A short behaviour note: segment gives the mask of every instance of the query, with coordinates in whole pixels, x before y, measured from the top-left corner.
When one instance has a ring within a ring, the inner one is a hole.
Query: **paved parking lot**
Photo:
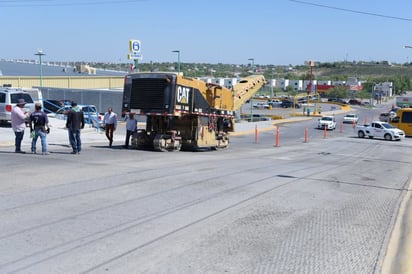
[[[252,214],[248,215],[247,212],[239,212],[238,214],[242,215],[243,217],[239,219],[239,224],[248,229],[249,230],[242,230],[237,226],[238,230],[230,230],[233,231],[237,231],[238,236],[246,236],[242,238],[233,237],[233,233],[229,233],[224,230],[218,232],[215,236],[217,238],[207,238],[208,243],[216,247],[220,247],[219,246],[218,242],[225,242],[231,239],[236,239],[234,242],[230,241],[232,250],[236,250],[239,246],[251,248],[256,241],[256,232],[260,231],[263,232],[264,226],[260,225],[260,230],[255,227],[247,226],[251,220],[253,224],[265,215],[265,219],[275,213],[269,210],[274,204],[274,208],[280,208],[282,204],[278,204],[277,200],[278,201],[282,201],[282,199],[286,199],[286,196],[281,195],[274,199],[270,199],[271,203],[270,201],[263,198],[264,212],[262,211],[262,207],[257,207],[253,210],[256,210],[256,214]],[[110,185],[115,183],[118,181],[110,179],[112,175],[107,174],[109,171],[112,172],[105,164],[104,167],[100,161],[104,161],[106,159],[94,159],[87,163],[90,164],[93,169],[99,165],[103,167],[103,170],[100,169],[94,170],[100,172],[96,174],[90,173],[90,175],[86,175],[88,179],[81,179],[79,186],[76,187],[77,183],[73,184],[70,180],[65,179],[65,183],[64,188],[71,189],[69,190],[75,192],[85,187],[89,189],[91,187],[99,188],[103,186],[103,189],[98,191],[102,191],[106,188],[111,189]],[[159,175],[156,171],[153,175],[150,170],[153,168],[153,164],[158,161],[152,159],[151,161],[151,165],[139,160],[139,164],[144,172],[134,173],[133,163],[128,164],[127,159],[131,156],[126,156],[127,158],[121,160],[121,164],[115,165],[114,170],[122,171],[123,170],[128,171],[124,173],[120,172],[119,174],[115,175],[113,173],[113,178],[121,178],[128,182],[135,182],[137,178],[142,178],[142,180],[147,180],[148,182],[152,182],[152,179],[156,177],[155,175]],[[64,121],[60,120],[52,119],[50,121],[52,131],[48,138],[50,144],[57,144],[61,146],[66,146],[68,151],[70,151],[68,144],[67,132],[64,128]],[[276,255],[283,259],[280,261],[263,260],[265,256],[265,252],[261,253],[255,250],[254,253],[257,257],[262,256],[262,261],[261,263],[254,266],[254,268],[249,268],[249,270],[254,269],[260,269],[262,273],[270,273],[270,270],[278,269],[282,269],[282,267],[286,267],[291,261],[292,257],[288,259],[281,254],[280,253]],[[288,119],[277,121],[264,122],[256,123],[240,123],[235,125],[237,129],[236,133],[240,134],[247,133],[254,130],[255,125],[259,125],[259,130],[272,129],[275,122],[288,122],[301,119],[309,119],[303,116],[301,117],[288,117]],[[191,164],[189,170],[179,166],[179,161],[176,161],[176,155],[170,154],[164,154],[167,158],[171,158],[169,160],[164,162],[165,168],[169,166],[166,162],[175,163],[175,169],[180,170],[182,168],[180,175],[181,177],[184,174],[189,174],[195,170],[199,169],[199,172],[206,172],[201,170],[200,166],[196,167],[196,163],[193,163],[194,158],[199,158],[195,161],[201,162],[212,155],[204,154],[199,154],[194,157],[192,156],[190,161],[186,162],[187,165]],[[35,188],[29,191],[35,191],[30,194],[32,200],[34,198],[42,199],[43,194],[37,193],[36,188],[41,187],[45,184],[52,184],[47,179],[50,175],[46,172],[42,172],[39,176],[39,179],[37,183],[33,185],[33,182],[29,181],[22,191],[20,195],[22,195],[22,202],[27,203],[27,198],[28,197],[24,198],[24,194],[28,189]],[[83,142],[93,145],[93,144],[104,145],[108,143],[104,135],[101,131],[97,131],[96,129],[87,127],[83,130],[82,135]],[[308,245],[302,247],[302,250],[295,250],[293,246],[289,246],[292,248],[287,251],[292,253],[290,254],[299,255],[305,254],[309,257],[306,257],[307,262],[314,262],[309,255],[314,253],[310,252],[318,252],[317,254],[330,258],[329,255],[320,249],[312,250],[305,248],[311,246],[308,244],[315,239],[320,240],[316,237],[321,237],[314,231],[310,230],[313,238],[304,238]],[[2,151],[6,152],[8,151],[13,152],[14,136],[11,127],[0,127],[0,142]],[[280,158],[280,165],[283,160],[287,162],[286,166],[279,165],[273,172],[276,172],[280,174],[287,174],[287,170],[294,167],[294,165],[298,165],[296,168],[300,165],[305,166],[307,165],[304,159],[300,157],[296,158],[292,166],[289,162],[292,154],[286,155]],[[283,219],[283,223],[279,223],[279,221],[282,221],[282,218],[286,218],[285,212],[276,212],[276,215],[275,215],[264,223],[267,227],[282,224],[287,225],[286,219]],[[307,235],[308,231],[306,226],[302,224],[295,227],[296,234],[288,238],[295,244],[293,245],[299,246],[300,240],[299,235]],[[319,215],[319,223],[326,222],[327,227],[321,228],[327,231],[333,232],[333,229],[338,227],[333,226],[333,224],[327,222],[339,222],[339,219],[334,219],[333,214],[323,216]],[[227,165],[231,160],[229,155],[224,154],[220,157],[225,158],[222,156],[228,157],[227,161],[216,163],[216,167],[217,169],[220,165],[224,171],[229,167],[229,169],[234,171],[239,170],[238,164]],[[118,130],[115,135],[115,144],[119,145],[123,144],[124,140],[124,125],[120,124]],[[62,193],[56,192],[61,186],[56,185],[49,188],[47,188],[47,196],[49,196],[50,201],[54,201],[53,200],[54,195],[66,195],[64,191]],[[353,191],[349,186],[352,184],[348,183],[347,185],[343,184],[335,189],[332,190],[339,194],[343,188],[345,194],[340,198],[348,198],[349,193]],[[307,189],[299,188],[296,190],[303,195],[307,194],[309,198],[313,195],[317,197],[321,197],[321,194],[314,192],[312,187],[308,187]],[[188,250],[192,253],[187,253],[188,258],[193,258],[196,262],[198,267],[202,267],[202,262],[198,261],[196,256],[192,256],[193,254],[201,256],[201,250]],[[247,177],[253,174],[255,176],[261,173],[269,172],[269,170],[258,168],[260,170],[259,173],[250,172],[246,172],[249,167],[250,169],[250,164],[245,164],[244,168],[245,170],[243,177]],[[353,269],[362,269],[362,260],[357,260],[353,262],[352,261],[353,265],[347,264],[344,269],[348,270]],[[320,172],[321,166],[317,167],[312,167],[312,169],[301,169],[302,173],[300,177],[304,178],[303,174],[310,171],[309,177],[313,175],[319,173],[315,170],[319,169]],[[23,145],[23,149],[28,151],[30,147],[30,140],[29,135],[27,130]],[[363,216],[367,218],[375,217],[379,217],[387,213],[386,208],[382,208],[382,211],[377,211],[378,215],[370,214]],[[350,237],[346,238],[345,242],[351,244],[356,245],[356,239],[362,239],[359,235],[353,239]],[[117,269],[127,269],[129,265],[129,267],[136,266],[136,264],[125,265],[121,266],[117,265],[110,262],[109,264],[116,269],[116,267],[121,267]],[[343,254],[344,254],[343,260],[353,258],[353,254],[349,250],[345,250]],[[305,265],[308,266],[304,262],[300,262],[303,264],[294,264],[296,268],[294,268],[295,270],[299,269],[303,271],[305,270]],[[400,241],[407,243],[409,242],[409,238],[404,235],[406,234],[398,234]],[[311,264],[315,268],[311,269],[306,269],[306,273],[313,273],[313,269],[322,269],[323,265],[315,265]],[[343,156],[347,156],[347,152],[343,151],[335,156],[337,160],[341,161]],[[376,188],[370,188],[370,191],[377,190],[384,190],[389,187],[387,185],[383,185]],[[301,185],[315,186],[314,181],[309,178],[308,181]],[[367,237],[370,237],[370,240],[373,239],[373,235],[374,230],[368,229]],[[263,251],[274,251],[274,249],[262,244]],[[190,264],[185,258],[174,258],[181,263],[185,263]],[[74,157],[61,158],[67,161],[68,166],[72,166],[73,164],[70,159]],[[70,175],[71,170],[61,171],[60,175],[65,174],[65,178]],[[412,207],[411,202],[402,206],[405,211],[409,211],[407,209]],[[373,204],[377,205],[379,201],[373,199],[375,193],[370,192],[374,195],[368,196],[372,200]],[[279,240],[276,233],[272,233],[274,234],[270,234],[271,240]],[[169,193],[166,198],[167,202],[170,199],[174,199],[174,194]],[[91,200],[87,199],[88,200],[81,200],[80,205],[85,204],[83,205],[89,204]],[[14,186],[10,183],[10,187],[4,190],[13,192],[14,187],[21,184]],[[318,177],[317,180],[328,182],[331,179],[327,176],[321,180]],[[222,202],[232,199],[238,195],[229,195],[226,200],[222,200]],[[302,196],[297,195],[294,203],[298,204]],[[208,257],[220,262],[219,258],[212,255],[211,253]],[[146,154],[145,153],[146,157],[153,158],[159,154]],[[270,153],[263,158],[272,159],[276,159]],[[354,206],[354,208],[358,208],[362,200],[360,198]],[[126,212],[133,212],[136,208],[139,209],[140,205],[136,207],[130,208]],[[170,177],[170,183],[178,184],[179,180],[174,179],[173,181]],[[188,177],[183,177],[185,182],[191,182],[190,176]],[[370,158],[365,158],[365,161],[369,160],[371,166],[375,161],[377,165],[377,160],[372,162]],[[249,193],[250,189],[248,186],[248,191],[242,191],[237,194],[242,194]],[[37,168],[40,170],[47,170],[47,166],[42,167],[38,166]],[[160,177],[156,180],[158,180],[159,185],[165,180]],[[215,251],[219,254],[224,251],[222,249],[216,249]],[[407,227],[409,223],[405,223],[400,225],[400,227]],[[107,197],[102,196],[101,199],[103,201],[108,201]],[[109,219],[117,215],[120,219],[120,215],[114,214],[108,214],[111,216]],[[128,235],[128,237],[134,237],[139,234],[133,234],[133,233]],[[226,174],[224,178],[228,178],[235,175]],[[210,183],[215,182],[216,178],[210,178]],[[115,155],[110,155],[108,161],[117,159],[111,158]],[[324,165],[331,164],[333,161],[329,163],[326,158]],[[259,194],[260,188],[252,189]],[[362,226],[355,227],[358,231],[362,230]],[[149,183],[148,187],[152,187],[157,184]],[[370,242],[369,245],[365,245],[365,249],[371,248]],[[181,197],[187,197],[184,195],[178,195],[179,200],[181,200]],[[372,207],[365,212],[372,213]],[[394,166],[396,163],[388,160],[387,163],[392,163]],[[119,195],[123,195],[128,192],[119,192]],[[184,154],[178,154],[184,158],[187,156]],[[84,172],[88,169],[86,169],[82,170],[82,174],[88,174]],[[267,181],[264,175],[261,181]],[[235,183],[237,180],[229,180],[231,183]],[[260,156],[253,160],[255,161],[259,161]],[[57,270],[59,267],[58,263],[57,262],[55,266]],[[250,220],[248,222],[242,223],[242,220]],[[7,154],[2,154],[1,158],[2,157],[7,157]],[[366,185],[360,185],[359,188],[364,188]],[[396,187],[390,188],[391,190],[396,191]],[[111,250],[114,252],[120,247],[118,247]],[[46,253],[39,255],[40,256],[48,256]],[[95,216],[92,218],[100,218],[103,216]],[[135,238],[136,241],[140,241],[142,239]],[[238,261],[239,265],[242,265],[242,261]],[[17,177],[17,180],[24,178],[20,176],[21,177]],[[76,228],[80,231],[82,231],[81,227]],[[207,266],[203,269],[212,269]],[[281,250],[276,250],[276,252],[284,252]],[[63,252],[59,255],[64,255],[65,251],[61,251]],[[388,198],[388,203],[393,200]],[[404,251],[404,254],[410,254],[410,250],[409,253]],[[184,160],[179,158],[183,162],[188,160],[186,159]],[[99,180],[95,180],[96,176],[98,176]],[[72,211],[71,210],[64,211],[68,213]],[[193,235],[197,235],[195,231],[193,231]],[[334,252],[331,248],[328,252]],[[395,251],[393,257],[394,256],[398,256]],[[97,267],[96,273],[99,271],[99,267]],[[350,156],[347,160],[348,161],[352,159]],[[329,205],[329,204],[325,202],[324,206]],[[364,144],[372,145],[369,142]],[[263,156],[269,152],[264,152]],[[217,160],[213,157],[213,162]],[[43,203],[39,203],[40,208]],[[49,167],[52,163],[48,162]],[[80,199],[83,194],[83,192],[79,197]],[[106,177],[102,176],[106,173]],[[291,176],[290,180],[294,180]],[[340,179],[344,181],[348,179]],[[58,183],[62,183],[61,179]],[[323,198],[327,198],[326,196],[322,196]],[[122,217],[126,218],[126,215],[122,216]],[[70,218],[64,222],[71,220]],[[248,247],[248,243],[252,245]],[[144,207],[141,207],[143,212]],[[180,240],[176,239],[177,243]],[[397,142],[393,144],[398,145]],[[53,149],[54,145],[50,147]],[[178,188],[179,184],[175,186]],[[245,202],[247,205],[247,198]],[[337,238],[332,237],[333,240]],[[123,200],[124,196],[120,199]],[[50,256],[49,259],[54,257]],[[352,146],[355,142],[352,142]],[[110,154],[110,151],[106,153]],[[359,151],[358,154],[362,154]],[[53,173],[49,171],[49,174]],[[209,173],[207,176],[211,176]],[[288,178],[286,175],[284,178]],[[107,180],[103,179],[107,177]],[[336,179],[336,182],[340,181]],[[293,191],[291,189],[287,191]],[[164,199],[160,200],[164,202]],[[205,199],[206,202],[209,199]],[[55,206],[59,206],[56,203]],[[120,211],[124,213],[126,211]],[[38,229],[42,229],[40,226]],[[161,246],[157,247],[161,249]],[[67,247],[63,247],[64,250]],[[78,260],[81,260],[80,256]],[[333,257],[331,258],[335,259],[337,258]],[[66,260],[72,260],[71,258]],[[254,261],[258,263],[258,260]],[[402,273],[408,273],[407,271]],[[204,232],[205,228],[202,229]],[[76,199],[76,204],[78,201]],[[82,219],[80,215],[80,220]],[[228,220],[224,218],[223,220]],[[264,234],[268,236],[269,234]],[[58,238],[56,236],[56,241]],[[263,238],[258,241],[263,240]],[[395,250],[397,249],[395,245]],[[222,161],[225,159],[221,159]],[[255,179],[251,178],[255,181]],[[8,202],[12,202],[11,200]],[[193,229],[197,231],[199,230]],[[330,236],[330,234],[326,234]],[[327,251],[325,248],[325,252]],[[232,257],[234,256],[232,253]],[[39,260],[41,261],[41,257]],[[161,265],[165,267],[165,265]],[[127,270],[131,270],[130,268]],[[124,177],[117,177],[122,176]],[[148,208],[145,209],[149,210]],[[266,211],[264,210],[269,209]],[[241,244],[244,243],[245,245]]]

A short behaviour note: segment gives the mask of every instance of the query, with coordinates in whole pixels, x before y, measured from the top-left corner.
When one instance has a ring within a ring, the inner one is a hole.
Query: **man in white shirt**
[[[11,112],[11,122],[13,130],[15,134],[15,152],[18,153],[22,153],[24,154],[25,152],[21,150],[21,144],[24,136],[24,132],[26,127],[26,120],[29,116],[29,113],[27,112],[23,109],[25,105],[25,100],[23,99],[18,99],[18,102]]]
[[[105,134],[109,141],[109,147],[112,147],[113,139],[113,134],[117,127],[117,114],[113,112],[111,107],[110,106],[104,116],[103,124],[105,128]]]
[[[126,136],[124,148],[128,148],[129,146],[130,137],[134,134],[133,133],[137,131],[137,121],[134,116],[134,113],[129,113],[129,116],[126,122]]]

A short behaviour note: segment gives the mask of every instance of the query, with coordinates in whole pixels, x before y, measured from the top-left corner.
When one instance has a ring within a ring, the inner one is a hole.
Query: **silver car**
[[[343,123],[357,124],[359,119],[357,115],[355,114],[346,114],[343,118]]]
[[[92,105],[78,105],[78,107],[82,110],[84,115],[85,123],[97,128],[103,128],[103,116],[97,112],[96,106]],[[66,105],[57,110],[55,114],[50,114],[48,115],[62,120],[66,120],[67,118],[67,114],[71,109],[71,105]]]
[[[34,103],[32,96],[28,93],[20,89],[12,88],[8,87],[0,88],[0,122],[11,122],[11,113],[13,109],[16,105],[19,99],[23,99],[26,103],[24,109],[26,111],[30,113],[34,112],[35,108]]]

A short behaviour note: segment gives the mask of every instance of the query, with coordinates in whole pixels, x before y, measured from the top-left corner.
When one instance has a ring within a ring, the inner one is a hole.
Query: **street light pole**
[[[314,86],[313,85],[313,68],[315,64],[315,62],[311,60],[310,62],[309,60],[310,72],[310,90],[307,90],[307,103],[309,103],[310,94],[312,94],[312,90],[316,95],[316,91]],[[314,113],[318,112],[318,107],[317,102],[316,100],[315,107],[315,108],[313,112]],[[310,109],[309,112],[310,114]],[[309,109],[309,106],[308,107]]]
[[[44,56],[45,55],[41,49],[38,49],[37,53],[33,54],[39,57],[39,61],[40,75],[40,87],[42,87],[43,70],[42,67],[42,56]]]
[[[249,58],[248,60],[252,62],[252,66],[251,64],[252,68],[252,72],[254,68],[254,58]]]
[[[178,55],[178,72],[180,75],[180,50],[173,50],[172,52],[179,54]]]
[[[273,99],[274,93],[273,95],[274,91],[273,93],[274,86],[273,88],[274,84],[274,70],[272,67],[272,74],[271,89],[271,99]]]
[[[253,95],[250,100],[250,121],[253,122]],[[252,69],[253,71],[254,63],[254,58],[249,58],[248,61],[252,61]]]

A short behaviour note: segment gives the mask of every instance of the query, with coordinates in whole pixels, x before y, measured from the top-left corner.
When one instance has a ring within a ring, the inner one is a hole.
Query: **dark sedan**
[[[299,108],[302,106],[298,103],[295,104],[293,101],[286,100],[283,100],[280,106],[283,108],[288,108],[292,107]]]

